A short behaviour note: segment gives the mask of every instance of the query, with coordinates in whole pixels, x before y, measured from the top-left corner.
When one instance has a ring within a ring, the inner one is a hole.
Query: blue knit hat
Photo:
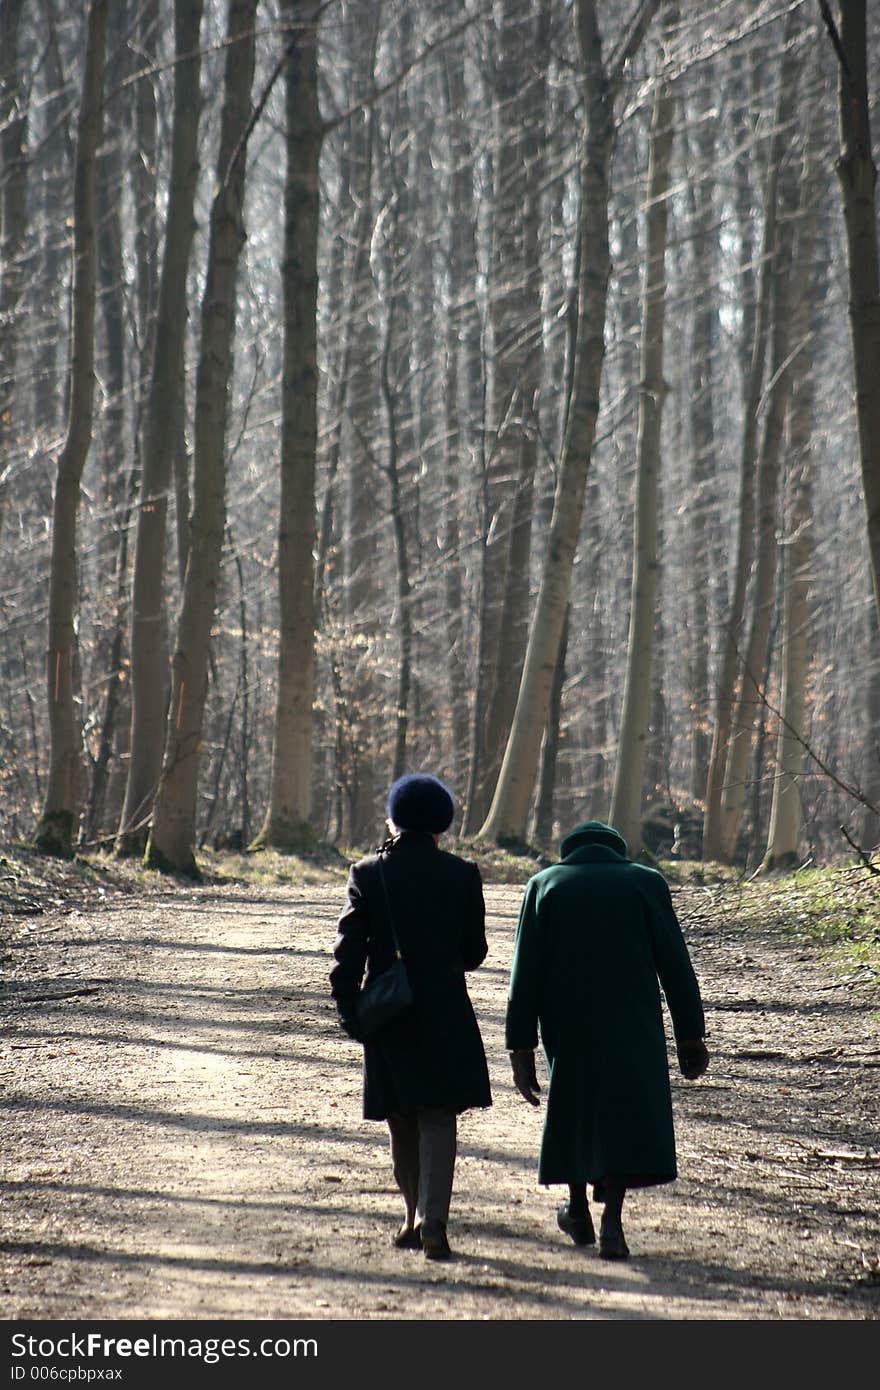
[[[430,774],[406,774],[391,786],[387,802],[387,816],[399,830],[418,830],[436,834],[443,833],[452,823],[455,808],[452,794],[441,780]]]

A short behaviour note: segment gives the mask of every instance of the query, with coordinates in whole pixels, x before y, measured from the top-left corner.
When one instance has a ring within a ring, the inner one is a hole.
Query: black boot
[[[614,1183],[605,1183],[603,1187],[605,1207],[600,1225],[599,1244],[599,1253],[603,1258],[616,1260],[627,1259],[630,1253],[624,1235],[621,1217],[622,1207],[626,1189],[622,1185]]]
[[[452,1252],[447,1237],[445,1225],[438,1221],[427,1221],[420,1226],[421,1246],[427,1259],[432,1260],[444,1260],[450,1258]]]
[[[557,1215],[557,1223],[560,1230],[571,1238],[575,1245],[584,1246],[595,1243],[595,1233],[587,1200],[585,1184],[569,1184],[569,1201],[558,1208]]]

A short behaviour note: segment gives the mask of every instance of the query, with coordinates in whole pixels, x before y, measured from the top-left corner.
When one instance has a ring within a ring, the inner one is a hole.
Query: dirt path
[[[707,1006],[712,1067],[706,1079],[690,1086],[674,1076],[680,1181],[630,1198],[624,1216],[633,1258],[621,1267],[570,1246],[554,1227],[560,1189],[540,1189],[535,1178],[540,1119],[512,1091],[503,1044],[504,1001],[520,888],[489,887],[490,956],[470,980],[489,1058],[495,1105],[463,1117],[450,1235],[457,1258],[443,1266],[390,1246],[399,1215],[383,1127],[361,1120],[359,1050],[338,1031],[327,991],[328,953],[343,892],[339,883],[294,889],[202,888],[18,923],[4,954],[12,980],[0,1027],[0,1065],[3,1166],[0,1184],[0,1303],[3,1318],[728,1319],[874,1319],[880,1309],[880,1100],[880,1013],[858,974],[836,978],[812,950],[787,944],[770,930],[744,935],[735,918],[695,887],[675,893]]]

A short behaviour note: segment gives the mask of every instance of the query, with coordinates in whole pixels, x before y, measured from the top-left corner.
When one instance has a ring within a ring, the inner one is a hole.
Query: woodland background
[[[880,307],[870,121],[876,130],[880,4],[723,0],[697,5],[577,0],[116,0],[0,0],[0,840],[31,839],[53,855],[106,844],[191,873],[199,847],[375,843],[391,778],[422,767],[446,777],[461,803],[456,829],[467,838],[546,845],[579,818],[612,817],[635,847],[767,867],[823,860],[880,842],[880,422]]]

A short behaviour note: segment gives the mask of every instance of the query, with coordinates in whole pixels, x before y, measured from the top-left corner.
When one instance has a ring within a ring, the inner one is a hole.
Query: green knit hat
[[[627,845],[624,839],[611,825],[598,821],[589,821],[578,826],[563,839],[560,848],[561,858],[565,858],[576,849],[592,844],[600,845],[613,850],[623,857],[627,857]]]

